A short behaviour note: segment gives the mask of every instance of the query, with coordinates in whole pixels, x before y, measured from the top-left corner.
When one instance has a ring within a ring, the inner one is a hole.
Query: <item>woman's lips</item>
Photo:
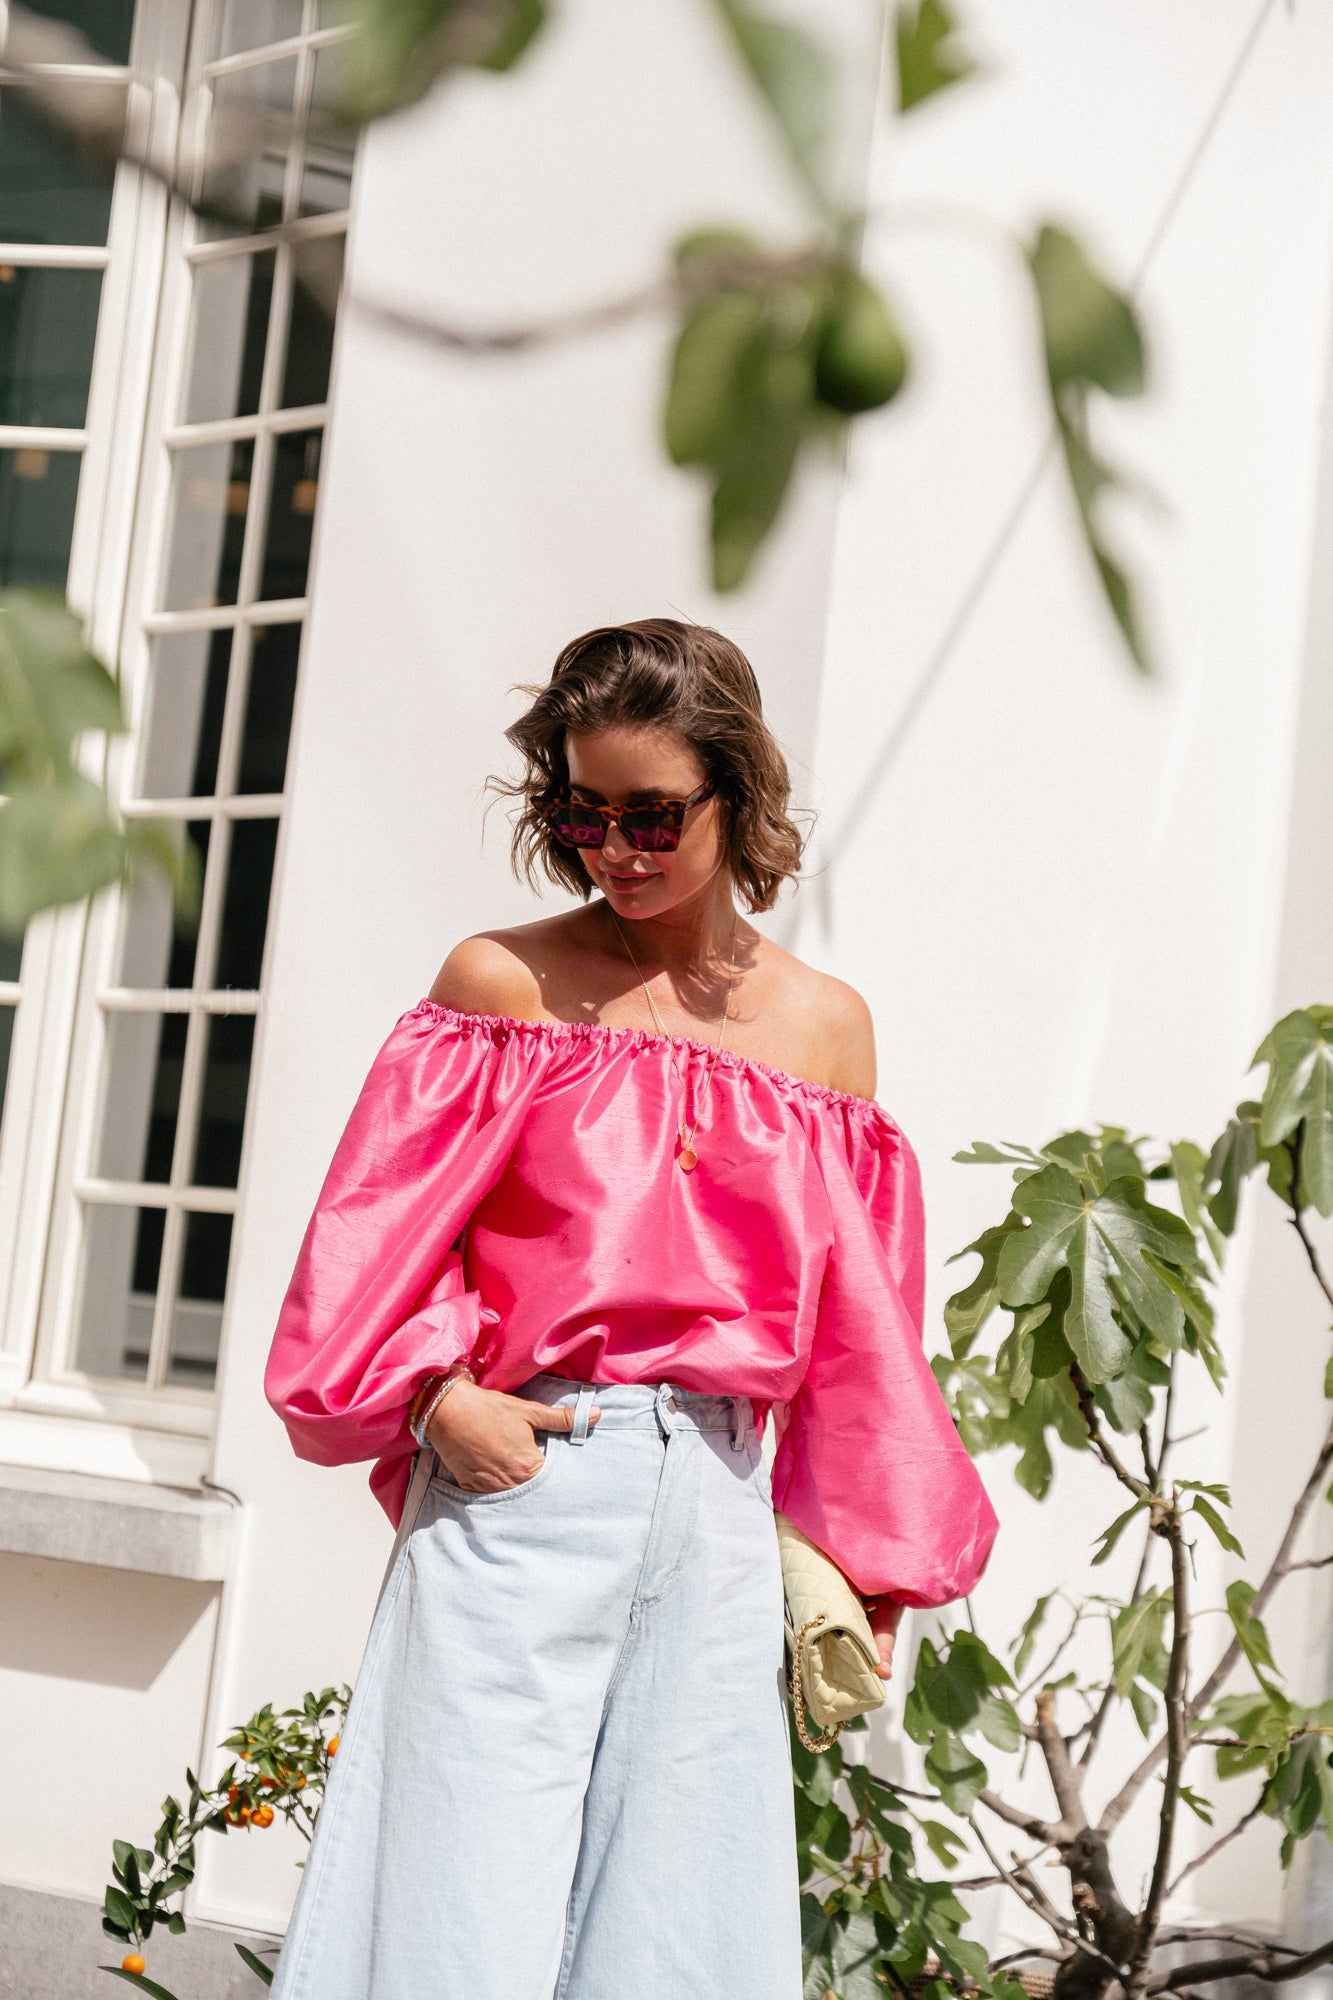
[[[646,886],[657,878],[656,874],[632,875],[622,876],[607,872],[606,879],[609,885],[619,894],[632,893]]]

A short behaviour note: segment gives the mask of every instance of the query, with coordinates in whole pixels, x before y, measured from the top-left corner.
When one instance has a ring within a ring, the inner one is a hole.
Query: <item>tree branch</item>
[[[1168,1895],[1174,1895],[1182,1882],[1192,1873],[1203,1866],[1241,1834],[1261,1811],[1263,1795],[1262,1791],[1253,1806],[1226,1832],[1217,1839],[1205,1850],[1186,1863],[1169,1887]]]
[[[1139,1499],[1153,1499],[1152,1489],[1129,1470],[1110,1444],[1102,1430],[1091,1388],[1079,1367],[1074,1364],[1069,1372],[1089,1435],[1090,1444],[1095,1453],[1125,1487]]]
[[[1307,1481],[1297,1499],[1269,1569],[1256,1592],[1250,1608],[1251,1616],[1260,1617],[1277,1586],[1296,1566],[1290,1562],[1291,1551],[1333,1462],[1333,1424],[1329,1427]],[[1100,1826],[1108,1833],[1116,1827],[1169,1750],[1165,1735],[1155,1743],[1101,1814]],[[1239,1638],[1233,1637],[1205,1681],[1189,1700],[1186,1712],[1189,1721],[1206,1708],[1243,1656]]]
[[[987,1789],[982,1789],[978,1795],[978,1801],[999,1818],[1027,1833],[1045,1846],[1061,1847],[1071,1836],[1071,1827],[1056,1823],[1050,1823],[1011,1805],[999,1795]]]
[[[1167,1765],[1159,1822],[1158,1841],[1148,1893],[1140,1920],[1138,1939],[1126,1990],[1127,2000],[1137,2000],[1146,1988],[1149,1964],[1168,1880],[1183,1769],[1191,1745],[1188,1707],[1189,1613],[1189,1564],[1177,1494],[1162,1529],[1170,1544],[1172,1576],[1172,1645],[1163,1700],[1167,1718]]]
[[[1222,1979],[1250,1976],[1269,1983],[1283,1983],[1297,1979],[1333,1961],[1333,1939],[1312,1950],[1275,1964],[1273,1954],[1286,1948],[1270,1945],[1254,1953],[1192,1963],[1175,1968],[1155,1979],[1147,1989],[1149,1996],[1172,1991],[1187,1983],[1210,1983]]]
[[[1056,1717],[1056,1695],[1054,1689],[1044,1688],[1037,1693],[1035,1705],[1037,1736],[1062,1820],[1072,1827],[1083,1825],[1085,1819],[1079,1775],[1069,1755],[1069,1746],[1059,1729]]]
[[[1333,1307],[1333,1284],[1322,1269],[1317,1250],[1307,1230],[1300,1198],[1300,1187],[1305,1137],[1305,1121],[1301,1119],[1288,1147],[1291,1159],[1291,1187],[1289,1200],[1292,1210],[1291,1223],[1305,1251],[1311,1270],[1328,1303]]]
[[[445,322],[431,314],[350,293],[344,305],[363,319],[424,344],[468,354],[506,354],[574,339],[610,329],[656,311],[685,307],[709,293],[728,286],[777,289],[828,268],[829,256],[819,251],[804,250],[787,254],[739,254],[702,256],[618,297],[551,315],[548,319],[484,328]]]
[[[1078,1760],[1079,1772],[1085,1772],[1096,1748],[1107,1717],[1116,1699],[1114,1678],[1108,1678],[1107,1685],[1095,1712],[1087,1726],[1087,1741]],[[1145,1587],[1154,1541],[1154,1531],[1150,1519],[1145,1531],[1144,1542],[1133,1586],[1128,1601],[1130,1607],[1139,1600]],[[1163,1444],[1159,1465],[1164,1458],[1170,1441],[1164,1430]]]
[[[1071,1944],[1078,1952],[1099,1961],[1113,1978],[1119,1979],[1122,1971],[1114,1962],[1080,1935],[1064,1918],[1031,1878],[1024,1863],[1017,1871],[1006,1869],[972,1815],[967,1822],[986,1856],[1007,1887],[1064,1942]]]
[[[1158,1946],[1184,1942],[1198,1943],[1209,1942],[1222,1942],[1241,1946],[1252,1952],[1260,1951],[1283,1952],[1295,1955],[1297,1948],[1277,1944],[1252,1932],[1229,1930],[1225,1928],[1206,1926],[1196,1927],[1183,1926],[1159,1929],[1156,1942]]]
[[[1040,1670],[1030,1676],[1017,1691],[1016,1699],[1022,1699],[1045,1680],[1063,1655],[1073,1638],[1085,1614],[1082,1606],[1075,1606],[1073,1616],[1068,1629]]]

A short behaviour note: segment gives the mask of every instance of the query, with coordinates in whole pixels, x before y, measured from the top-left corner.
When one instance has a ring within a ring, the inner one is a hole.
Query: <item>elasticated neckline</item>
[[[597,1022],[532,1021],[510,1016],[459,1011],[426,998],[421,1000],[414,1011],[466,1032],[477,1030],[532,1039],[548,1047],[587,1042],[656,1049],[677,1046],[711,1060],[714,1047],[687,1036],[664,1036],[653,1030],[623,1027]],[[718,1068],[763,1076],[774,1084],[824,1104],[840,1106],[879,1120],[896,1130],[893,1120],[878,1102],[806,1079],[724,1047],[718,1057]]]

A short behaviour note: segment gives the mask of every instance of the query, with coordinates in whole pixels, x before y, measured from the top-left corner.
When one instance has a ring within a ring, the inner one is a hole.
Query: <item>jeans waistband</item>
[[[593,1430],[694,1431],[730,1433],[733,1449],[742,1450],[756,1422],[751,1398],[720,1396],[682,1390],[669,1382],[638,1384],[585,1384],[550,1372],[536,1375],[513,1391],[516,1395],[554,1407],[575,1406],[574,1442],[582,1442]],[[598,1425],[591,1427],[591,1410],[599,1411]]]

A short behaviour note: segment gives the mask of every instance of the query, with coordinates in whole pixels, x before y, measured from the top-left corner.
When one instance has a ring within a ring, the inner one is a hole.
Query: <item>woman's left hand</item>
[[[901,1604],[888,1600],[880,1600],[868,1613],[869,1623],[877,1644],[878,1656],[877,1672],[884,1681],[891,1679],[895,1641],[903,1609]]]

